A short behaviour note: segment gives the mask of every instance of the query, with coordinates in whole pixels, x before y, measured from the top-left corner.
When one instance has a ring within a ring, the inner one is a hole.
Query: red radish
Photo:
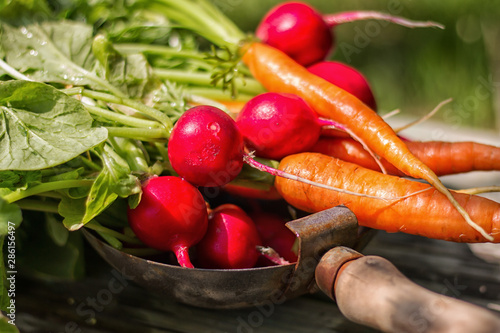
[[[321,14],[313,8],[305,3],[295,2],[288,2],[277,6],[271,9],[258,26],[256,32],[256,36],[264,42],[282,51],[298,62],[305,66],[326,58],[333,46],[333,36],[329,27],[323,19]]]
[[[285,224],[287,221],[277,214],[264,212],[259,212],[250,215],[256,226],[262,241],[263,245],[273,248],[280,256],[290,262],[297,262],[297,255],[293,250],[294,245],[297,238],[295,234],[291,230],[287,228]]]
[[[227,184],[238,175],[242,167],[243,162],[254,168],[268,173],[274,176],[281,177],[340,192],[363,196],[365,195],[352,192],[311,181],[302,177],[299,177],[258,162],[253,159],[251,155],[244,152],[243,138],[235,121],[228,115],[216,107],[203,105],[194,107],[185,112],[177,121],[172,131],[168,147],[168,155],[173,169],[178,173],[180,177],[195,185],[202,186],[221,186]],[[317,119],[320,124],[324,123],[330,126],[335,123],[329,120]]]
[[[208,228],[206,235],[196,246],[199,264],[201,267],[215,269],[235,269],[250,268],[254,267],[260,255],[256,247],[261,245],[261,241],[254,223],[248,215],[238,206],[231,204],[224,204],[215,208],[210,214]]]
[[[198,243],[206,233],[208,221],[208,215],[205,201],[198,189],[186,181],[174,176],[162,176],[148,179],[143,185],[141,201],[136,208],[127,211],[130,226],[138,238],[147,245],[152,248],[163,251],[173,251],[182,267],[193,268],[188,253],[188,248]]]
[[[321,125],[316,114],[302,99],[297,96],[292,94],[272,93],[263,93],[255,97],[248,101],[238,115],[236,121],[237,125],[244,137],[247,147],[256,150],[256,156],[278,160],[293,153],[302,152],[312,147],[318,139],[321,131]]]
[[[334,36],[332,30],[336,25],[358,20],[373,19],[385,20],[408,27],[443,27],[435,22],[427,22],[411,21],[404,18],[373,11],[355,11],[324,15],[306,3],[300,2],[284,2],[272,8],[264,17],[256,29],[256,36],[264,42],[282,51],[302,65],[307,66],[325,59],[332,51],[334,44]]]
[[[314,64],[307,68],[310,72],[324,79],[355,96],[368,106],[375,112],[377,108],[375,98],[367,79],[356,69],[346,64],[336,61],[323,61]]]
[[[195,185],[209,187],[221,186],[228,183],[238,175],[242,168],[244,148],[242,136],[233,119],[221,110],[215,107],[206,105],[200,105],[187,110],[177,121],[171,133],[168,145],[168,156],[173,169],[184,179]]]

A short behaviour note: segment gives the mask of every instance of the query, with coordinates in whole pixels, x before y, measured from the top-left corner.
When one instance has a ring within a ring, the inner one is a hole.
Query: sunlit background
[[[426,28],[411,29],[393,24],[384,24],[374,21],[360,21],[335,27],[337,46],[330,58],[343,61],[361,70],[371,83],[381,114],[396,109],[401,109],[401,115],[424,115],[442,101],[452,97],[453,102],[440,110],[434,119],[438,119],[457,129],[475,127],[483,128],[500,133],[500,45],[500,1],[445,0],[441,1],[421,0],[373,0],[341,1],[309,0],[308,2],[323,13],[353,10],[377,10],[417,20],[432,20],[443,24],[446,29]],[[280,1],[258,0],[213,0],[217,5],[241,27],[247,31],[253,31],[264,14]]]

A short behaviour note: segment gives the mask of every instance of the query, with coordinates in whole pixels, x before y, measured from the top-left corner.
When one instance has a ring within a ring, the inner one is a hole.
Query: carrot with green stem
[[[309,212],[317,212],[339,205],[345,205],[354,212],[360,225],[391,232],[403,232],[432,238],[458,242],[500,242],[500,203],[478,196],[453,192],[453,197],[490,237],[487,238],[475,228],[463,223],[462,217],[450,202],[447,197],[428,184],[395,176],[387,175],[371,170],[318,153],[301,153],[286,157],[280,163],[279,170],[329,186],[337,187],[368,195],[367,197],[357,196],[329,190],[292,180],[276,177],[275,186],[285,200],[294,207]],[[384,200],[375,200],[368,196],[387,197],[401,197],[401,199],[392,201]],[[414,194],[405,197],[409,192]]]
[[[269,91],[294,94],[303,98],[320,116],[332,119],[344,126],[362,144],[377,155],[384,158],[390,163],[407,175],[416,178],[426,180],[447,198],[467,222],[472,227],[482,234],[487,241],[493,239],[480,226],[473,221],[467,212],[444,185],[433,171],[413,154],[387,123],[377,114],[354,96],[335,86],[329,82],[311,73],[282,52],[272,47],[257,42],[253,42],[245,45],[242,49],[243,54],[242,59],[249,68],[255,78]],[[380,163],[381,170],[386,170]]]

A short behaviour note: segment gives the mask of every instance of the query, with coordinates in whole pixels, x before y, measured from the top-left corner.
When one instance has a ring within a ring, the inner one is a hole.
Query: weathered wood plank
[[[301,297],[279,305],[270,303],[260,307],[234,310],[217,310],[203,309],[187,306],[158,297],[125,280],[120,280],[112,269],[98,258],[91,258],[94,265],[90,270],[90,276],[83,281],[73,282],[47,282],[20,279],[16,300],[18,307],[18,324],[22,332],[31,333],[54,332],[88,333],[121,332],[208,332],[212,333],[233,332],[261,332],[265,333],[304,332],[334,333],[339,332],[377,332],[347,321],[341,314],[335,303],[320,293]],[[472,302],[486,308],[492,304],[500,304],[500,265],[485,262],[475,257],[465,244],[436,241],[403,234],[388,234],[379,232],[365,250],[365,254],[381,255],[394,263],[404,274],[417,283],[437,292]]]

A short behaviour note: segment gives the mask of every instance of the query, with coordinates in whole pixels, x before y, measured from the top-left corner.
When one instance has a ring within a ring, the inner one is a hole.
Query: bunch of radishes
[[[129,223],[137,237],[150,247],[160,250],[174,252],[180,265],[184,267],[193,267],[188,252],[189,248],[196,245],[198,266],[208,268],[249,268],[255,265],[260,255],[257,246],[273,246],[273,241],[277,241],[281,248],[283,240],[288,240],[289,248],[283,251],[289,259],[295,236],[286,227],[283,220],[266,218],[270,226],[260,228],[259,233],[255,222],[259,223],[260,218],[258,214],[251,218],[238,206],[227,204],[211,209],[207,205],[197,186],[208,187],[219,187],[228,183],[238,175],[244,163],[245,150],[244,137],[237,124],[228,114],[213,106],[198,106],[190,109],[183,114],[176,123],[172,131],[168,146],[168,152],[170,163],[179,176],[167,176],[153,177],[144,182],[141,201],[136,208],[128,210]],[[271,238],[265,235],[270,227],[280,229],[281,236]]]
[[[258,214],[250,216],[241,208],[233,204],[224,204],[213,209],[209,207],[197,187],[221,187],[229,183],[239,175],[245,163],[278,176],[283,176],[278,171],[256,162],[253,156],[279,160],[288,155],[308,150],[316,143],[324,126],[336,126],[336,124],[319,118],[313,110],[300,98],[292,94],[263,93],[248,101],[235,119],[214,106],[202,105],[191,108],[178,119],[171,133],[168,144],[168,159],[177,176],[163,176],[151,178],[144,182],[142,198],[137,208],[128,210],[129,223],[138,238],[154,249],[174,252],[181,267],[193,267],[187,249],[196,248],[197,267],[210,268],[250,268],[256,265],[260,257],[259,246],[270,246],[287,260],[294,261],[297,257],[292,248],[296,236],[286,228],[283,220],[275,216]],[[323,16],[307,4],[290,1],[273,8],[263,19],[255,34],[263,41],[283,51],[314,73],[351,93],[373,109],[377,107],[367,79],[355,69],[339,62],[325,61],[333,46],[332,27],[339,23],[373,17],[397,21],[393,16],[377,17],[374,13],[354,12]]]
[[[285,225],[286,220],[277,214],[263,212],[259,210],[253,212],[251,216],[236,204],[222,204],[211,210],[206,204],[200,191],[187,181],[175,176],[161,176],[148,179],[143,185],[143,196],[139,205],[133,209],[128,209],[129,224],[137,237],[149,247],[162,251],[173,251],[181,267],[194,268],[190,257],[189,249],[193,247],[196,257],[196,267],[216,269],[236,269],[251,268],[260,265],[269,265],[279,263],[296,262],[297,256],[293,249],[296,237]],[[272,248],[277,257],[270,256],[260,250],[262,248]]]

